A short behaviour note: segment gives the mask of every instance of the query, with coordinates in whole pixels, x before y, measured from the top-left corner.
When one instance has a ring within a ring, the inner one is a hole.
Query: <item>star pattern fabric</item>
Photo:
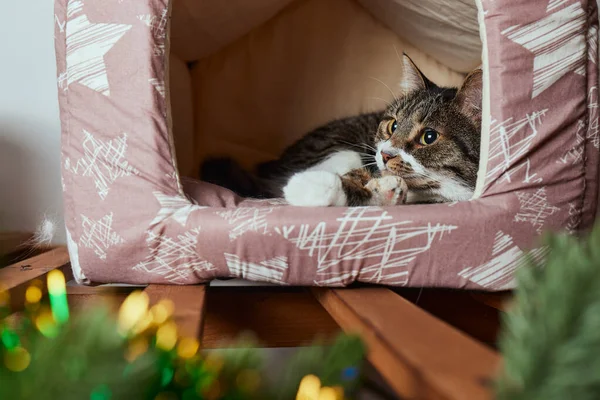
[[[585,64],[587,60],[587,49],[585,37],[585,32],[587,15],[579,1],[564,8],[559,8],[564,2],[551,0],[547,7],[548,14],[545,18],[523,26],[519,25],[513,26],[502,32],[507,38],[519,44],[534,54],[533,69],[533,84],[532,99],[538,96],[569,72],[575,72],[581,74],[585,73]]]
[[[66,26],[66,41],[67,87],[74,83],[79,83],[106,96],[110,96],[109,84],[106,65],[104,57],[123,36],[131,29],[132,25],[108,23],[92,23],[85,14],[82,14],[83,6],[83,1],[71,0],[68,4],[68,18]]]

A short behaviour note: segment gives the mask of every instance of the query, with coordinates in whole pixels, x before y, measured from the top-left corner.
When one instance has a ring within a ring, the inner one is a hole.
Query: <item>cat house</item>
[[[548,252],[539,239],[545,230],[585,231],[593,224],[597,210],[599,149],[598,114],[598,15],[594,0],[406,0],[201,0],[56,0],[55,34],[62,134],[62,171],[68,246],[74,272],[79,282],[107,282],[193,284],[225,276],[288,285],[344,286],[356,281],[375,284],[503,290],[513,286],[513,274],[524,252],[540,258]],[[456,203],[386,207],[293,208],[280,199],[258,200],[244,199],[223,188],[197,181],[198,166],[207,155],[230,155],[246,167],[276,157],[281,150],[313,128],[332,119],[383,108],[399,91],[402,52],[409,54],[423,72],[439,85],[459,85],[466,73],[481,64],[484,76],[481,158],[476,189],[472,200]]]

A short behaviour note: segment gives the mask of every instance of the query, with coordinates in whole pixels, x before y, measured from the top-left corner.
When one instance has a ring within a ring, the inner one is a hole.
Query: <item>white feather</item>
[[[51,245],[55,236],[57,229],[57,223],[50,217],[44,216],[43,220],[36,230],[32,239],[31,245],[34,247],[42,247]]]

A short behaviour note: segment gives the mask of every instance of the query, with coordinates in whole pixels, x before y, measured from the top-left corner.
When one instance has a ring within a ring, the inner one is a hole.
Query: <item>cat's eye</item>
[[[388,123],[387,130],[388,134],[391,135],[396,131],[397,127],[397,121],[394,119]]]
[[[419,139],[419,143],[422,145],[427,146],[432,144],[436,142],[439,136],[438,132],[432,129],[428,128],[426,128],[423,132]]]

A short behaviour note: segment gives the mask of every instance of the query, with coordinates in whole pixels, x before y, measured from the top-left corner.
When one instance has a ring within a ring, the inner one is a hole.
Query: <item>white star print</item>
[[[578,1],[573,4],[552,13],[563,1],[550,0],[547,11],[552,12],[542,19],[526,25],[515,25],[502,32],[509,39],[519,44],[534,54],[533,77],[533,89],[532,98],[536,97],[569,72],[584,73],[586,57],[586,37],[585,30],[587,14]]]
[[[109,85],[104,56],[132,26],[124,24],[92,23],[88,20],[87,16],[81,13],[83,6],[83,2],[79,0],[71,0],[68,4],[67,14],[68,18],[66,25],[66,39],[67,87],[74,83],[79,83],[106,96],[110,95]]]
[[[153,192],[161,207],[153,221],[149,225],[153,226],[164,221],[169,218],[172,218],[184,227],[186,225],[188,217],[193,212],[205,208],[194,203],[188,199],[182,196],[171,196],[158,192]]]

